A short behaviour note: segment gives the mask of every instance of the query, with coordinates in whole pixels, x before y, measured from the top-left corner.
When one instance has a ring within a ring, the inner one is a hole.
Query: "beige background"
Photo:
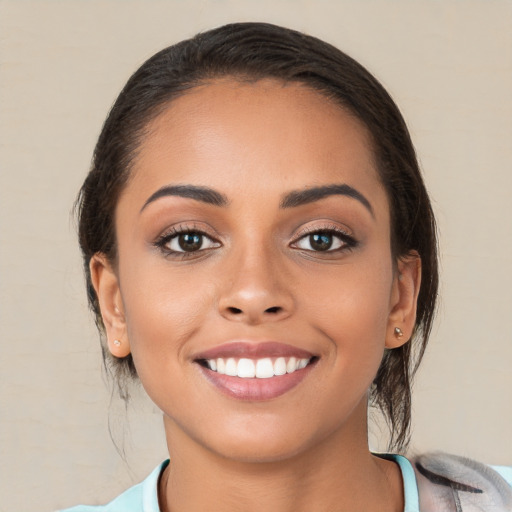
[[[361,61],[380,78],[396,99],[408,121],[434,202],[441,231],[443,289],[440,311],[428,353],[418,379],[415,393],[413,450],[442,449],[496,463],[512,463],[512,205],[512,1],[456,0],[348,1],[336,0],[13,1],[0,1],[0,277],[1,281],[0,362],[0,511],[42,512],[82,502],[101,503],[144,476],[165,457],[160,414],[137,393],[127,413],[116,400],[109,408],[110,394],[102,376],[99,347],[87,307],[70,211],[77,190],[86,173],[95,140],[107,110],[131,72],[154,52],[193,33],[233,20],[263,20],[283,24],[325,38]],[[118,456],[109,436],[109,421],[115,439],[125,448],[127,464]]]

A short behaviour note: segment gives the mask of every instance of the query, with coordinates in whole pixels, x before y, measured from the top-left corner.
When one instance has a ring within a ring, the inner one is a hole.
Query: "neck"
[[[346,428],[334,433],[312,448],[281,460],[265,462],[251,462],[229,459],[207,449],[185,435],[170,418],[164,418],[171,462],[162,475],[159,495],[162,512],[172,512],[208,510],[214,512],[249,512],[265,510],[276,512],[308,512],[370,510],[378,510],[382,512],[402,512],[404,507],[401,472],[395,463],[375,457],[368,451],[366,435],[353,435],[367,430]]]

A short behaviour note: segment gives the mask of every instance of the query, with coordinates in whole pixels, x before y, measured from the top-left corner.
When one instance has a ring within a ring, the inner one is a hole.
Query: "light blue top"
[[[157,488],[159,476],[168,464],[169,459],[161,464],[142,482],[132,487],[123,493],[108,504],[97,506],[88,506],[80,505],[59,512],[160,512],[158,501],[158,497]],[[395,462],[399,465],[402,475],[404,486],[404,491],[405,505],[404,512],[419,512],[419,499],[416,479],[413,467],[407,458],[399,455],[379,455]],[[504,479],[512,486],[512,467],[500,467],[494,466],[493,469],[499,472]]]

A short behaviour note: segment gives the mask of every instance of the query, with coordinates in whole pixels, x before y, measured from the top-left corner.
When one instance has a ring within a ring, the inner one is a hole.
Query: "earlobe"
[[[122,301],[118,278],[110,262],[104,253],[97,253],[91,259],[89,265],[92,283],[97,295],[100,307],[103,323],[105,327],[109,351],[115,356],[120,358],[125,357],[130,354],[130,347],[127,335],[124,308]]]
[[[421,283],[421,259],[417,251],[413,251],[405,257],[399,259],[397,265],[397,271],[393,281],[393,285],[387,329],[385,346],[389,349],[397,348],[409,341],[412,336],[415,326],[418,295]]]

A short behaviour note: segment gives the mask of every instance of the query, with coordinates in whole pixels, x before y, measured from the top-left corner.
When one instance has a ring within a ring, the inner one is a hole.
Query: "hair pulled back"
[[[313,37],[288,29],[264,23],[237,23],[223,26],[200,34],[160,51],[145,62],[130,78],[115,102],[105,122],[94,152],[91,169],[80,191],[76,205],[80,246],[82,251],[89,303],[100,331],[104,360],[114,375],[122,395],[127,378],[137,376],[131,355],[121,359],[111,356],[105,345],[105,333],[97,297],[91,282],[89,263],[94,253],[104,253],[115,266],[116,258],[115,209],[121,192],[129,180],[132,162],[145,133],[146,126],[174,99],[192,88],[218,78],[231,76],[240,80],[257,80],[261,78],[272,78],[304,84],[333,100],[359,118],[370,134],[379,175],[388,195],[391,219],[391,248],[395,258],[405,257],[412,251],[418,251],[422,264],[422,280],[418,299],[416,324],[412,339],[401,347],[386,351],[370,391],[370,403],[381,409],[391,429],[390,449],[400,450],[406,448],[409,438],[411,411],[411,381],[425,350],[434,315],[438,284],[436,226],[429,198],[424,185],[414,150],[406,125],[396,105],[378,81],[356,61],[331,45]]]

